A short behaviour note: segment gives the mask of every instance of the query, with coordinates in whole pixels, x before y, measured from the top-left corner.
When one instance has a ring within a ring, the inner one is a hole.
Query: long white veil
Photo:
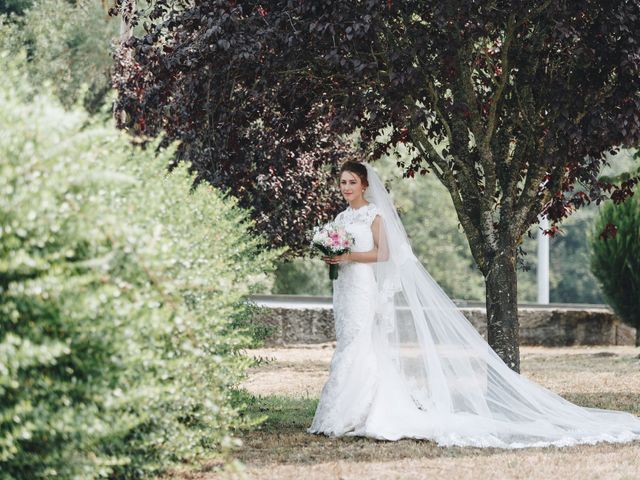
[[[404,437],[430,438],[443,445],[493,446],[507,448],[554,445],[561,446],[602,441],[622,442],[640,439],[640,419],[629,413],[577,406],[511,370],[492,349],[424,268],[413,253],[406,233],[391,199],[378,175],[370,165],[366,164],[369,185],[364,198],[376,206],[381,217],[379,260],[374,267],[379,292],[374,337],[374,344],[380,363],[381,380],[378,405],[387,405],[376,419],[372,417],[369,427],[376,437],[392,439]],[[408,407],[400,407],[409,398]]]

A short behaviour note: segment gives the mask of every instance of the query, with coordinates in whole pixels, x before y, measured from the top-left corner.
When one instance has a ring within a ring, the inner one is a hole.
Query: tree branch
[[[422,127],[418,127],[409,132],[413,143],[430,166],[432,166],[434,172],[438,178],[448,190],[450,194],[460,221],[467,234],[472,250],[476,250],[473,254],[479,266],[484,263],[480,255],[478,255],[479,248],[484,246],[483,240],[477,225],[474,221],[473,218],[466,209],[462,199],[460,189],[457,181],[452,171],[447,164],[446,160],[441,157],[430,142]]]
[[[502,75],[497,89],[491,99],[491,103],[487,123],[486,132],[483,139],[484,147],[488,150],[496,125],[496,112],[504,90],[509,78],[509,74],[510,66],[508,53],[513,39],[516,24],[514,13],[509,18],[501,53],[501,61]]]
[[[484,149],[482,141],[484,134],[479,113],[477,109],[477,100],[471,77],[471,70],[468,65],[467,51],[459,56],[459,81],[460,89],[458,93],[462,93],[468,108],[471,127],[483,172],[484,179],[484,189],[479,198],[480,217],[482,225],[480,230],[485,241],[493,249],[497,248],[496,237],[496,230],[494,226],[493,211],[493,200],[496,184],[496,173],[495,166],[490,149]],[[468,149],[468,145],[464,145],[462,149]],[[470,166],[475,170],[475,164]]]

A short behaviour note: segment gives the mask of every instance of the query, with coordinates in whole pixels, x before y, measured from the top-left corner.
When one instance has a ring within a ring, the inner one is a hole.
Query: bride
[[[405,438],[430,439],[441,445],[512,448],[592,444],[598,442],[625,442],[640,439],[640,419],[629,413],[577,406],[511,370],[487,344],[414,256],[404,229],[391,200],[376,172],[367,164],[347,162],[341,167],[340,190],[350,205],[335,218],[355,237],[352,253],[323,259],[328,263],[340,263],[339,277],[333,284],[333,302],[337,343],[326,382],[309,432],[337,436],[348,435],[390,440]]]

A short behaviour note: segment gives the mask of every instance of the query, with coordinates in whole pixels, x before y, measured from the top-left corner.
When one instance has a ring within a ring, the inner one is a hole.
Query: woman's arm
[[[329,264],[336,264],[350,261],[354,262],[367,263],[377,262],[379,260],[388,260],[388,251],[385,244],[381,250],[380,243],[381,220],[379,215],[376,215],[371,226],[373,236],[374,246],[372,250],[365,252],[353,252],[333,257],[323,257],[324,261]]]

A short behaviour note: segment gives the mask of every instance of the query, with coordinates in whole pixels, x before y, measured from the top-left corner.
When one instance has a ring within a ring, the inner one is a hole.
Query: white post
[[[539,218],[538,242],[537,259],[537,300],[539,304],[549,304],[549,237],[543,234],[543,230],[550,228],[546,215]]]

